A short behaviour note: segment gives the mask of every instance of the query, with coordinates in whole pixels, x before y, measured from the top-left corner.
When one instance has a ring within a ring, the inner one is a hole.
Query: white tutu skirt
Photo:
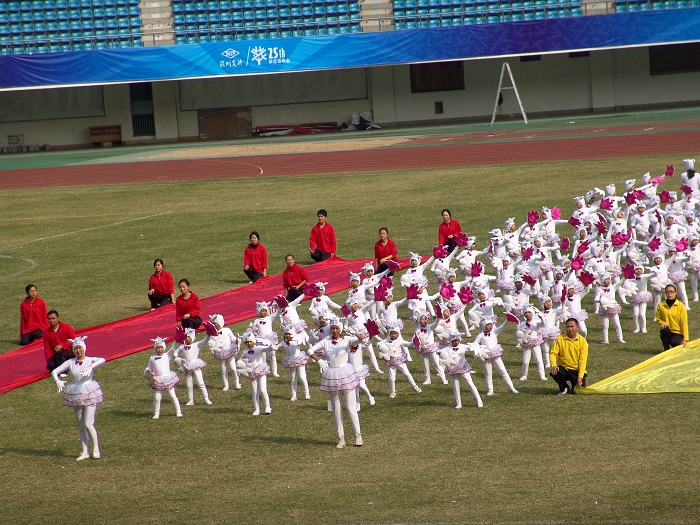
[[[191,372],[202,369],[207,366],[206,362],[201,359],[200,357],[189,362],[184,363],[182,365],[186,372]]]
[[[539,279],[543,274],[542,269],[539,268],[535,270],[530,270],[528,273],[528,275],[535,279]]]
[[[304,353],[300,353],[293,356],[285,356],[281,365],[285,368],[296,368],[304,366],[308,363],[309,357]]]
[[[525,348],[533,348],[541,345],[543,341],[543,337],[539,332],[537,335],[529,337],[525,339],[521,342],[521,346]]]
[[[173,371],[168,372],[170,373],[160,376],[154,376],[150,384],[152,390],[161,392],[166,391],[174,387],[179,383],[180,379],[178,375]]]
[[[646,291],[633,294],[630,298],[630,302],[634,304],[638,304],[649,303],[653,301],[653,297],[651,293]]]
[[[232,345],[227,348],[222,350],[216,349],[211,350],[212,354],[214,358],[220,361],[225,361],[229,359],[238,355],[239,349],[234,345]]]
[[[499,344],[492,348],[488,349],[487,350],[487,354],[485,358],[485,359],[489,360],[498,358],[502,356],[503,354],[503,349],[501,345]]]
[[[561,333],[561,329],[555,326],[553,327],[544,327],[539,330],[540,335],[543,337],[543,340],[552,341],[556,339]]]
[[[543,262],[541,266],[540,265],[541,273],[545,273],[553,270],[554,267],[552,263],[548,261],[547,262]]]
[[[327,392],[337,392],[354,390],[359,384],[358,376],[353,365],[347,362],[346,364],[338,367],[332,367],[323,372],[320,386],[320,390]]]
[[[451,376],[460,376],[466,373],[471,373],[472,369],[471,365],[466,361],[462,361],[457,364],[448,366],[444,369],[446,373]]]
[[[510,311],[508,312],[517,317],[521,317],[523,314],[523,308],[521,307],[514,307],[510,309]]]
[[[271,372],[270,366],[265,362],[259,361],[261,362],[254,362],[252,365],[252,371],[248,373],[248,378],[251,380],[257,379],[257,378],[269,375]]]
[[[553,233],[546,238],[546,241],[547,245],[551,246],[555,246],[559,245],[561,239],[560,238],[559,234]]]
[[[679,270],[681,271],[677,271],[669,272],[669,278],[675,283],[681,282],[686,280],[688,276],[687,272],[684,270]]]
[[[293,328],[296,333],[299,334],[303,332],[308,329],[308,325],[307,324],[304,320],[300,320],[293,325]]]
[[[354,330],[356,334],[360,334],[366,339],[370,338],[369,334],[365,326],[360,325],[359,327],[354,328]]]
[[[95,406],[103,401],[103,395],[99,383],[93,379],[83,383],[72,383],[65,387],[64,394],[64,405],[72,407],[91,406]]]
[[[581,281],[578,280],[577,279],[573,285],[575,292],[576,293],[581,293],[586,289]]]
[[[505,290],[507,291],[515,289],[515,285],[513,280],[511,279],[497,279],[496,281],[496,285],[497,289],[501,290]]]
[[[620,266],[613,264],[611,264],[607,270],[611,275],[612,277],[616,277],[622,275],[622,270]]]
[[[408,359],[406,354],[402,352],[402,353],[397,356],[393,357],[386,361],[386,365],[390,367],[393,366],[395,367],[407,362]]]
[[[605,316],[612,316],[621,313],[622,308],[619,304],[615,303],[615,304],[609,306],[605,308],[601,307],[598,315],[602,317]]]
[[[267,334],[256,336],[256,342],[266,345],[267,344],[278,344],[278,335],[275,331]]]
[[[435,354],[439,349],[440,346],[438,342],[432,342],[434,343],[421,344],[417,349],[418,353],[425,355]]]
[[[584,322],[589,319],[588,318],[588,314],[585,310],[581,310],[579,311],[571,313],[567,316],[573,318],[580,322]]]
[[[368,365],[364,364],[357,368],[356,367],[356,372],[358,381],[364,380],[365,379],[370,376],[370,370]]]

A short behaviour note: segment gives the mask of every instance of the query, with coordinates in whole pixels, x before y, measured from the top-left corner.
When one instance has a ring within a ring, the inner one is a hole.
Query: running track
[[[127,163],[110,163],[108,158],[103,164],[0,171],[0,190],[54,187],[174,181],[355,172],[360,172],[552,161],[560,161],[672,154],[676,156],[694,154],[700,145],[700,122],[684,120],[675,125],[646,123],[633,125],[549,130],[541,128],[531,132],[521,127],[516,131],[508,130],[439,134],[429,132],[397,146],[353,151],[283,154]]]

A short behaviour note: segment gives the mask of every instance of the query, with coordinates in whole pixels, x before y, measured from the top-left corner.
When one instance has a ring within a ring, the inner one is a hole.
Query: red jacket
[[[67,350],[72,348],[72,344],[67,339],[75,339],[75,334],[74,329],[68,323],[60,322],[59,323],[58,329],[55,331],[49,327],[45,332],[44,330],[43,340],[45,356],[47,362],[51,357],[55,355],[55,347],[60,344],[63,349]]]
[[[303,268],[296,264],[295,264],[290,267],[288,267],[284,270],[282,275],[283,281],[283,286],[285,290],[289,289],[292,286],[296,286],[305,281],[308,281],[308,276],[307,272]]]
[[[444,245],[448,243],[448,238],[450,235],[454,236],[462,231],[460,223],[456,220],[450,220],[449,223],[442,222],[439,227],[439,245]]]
[[[244,264],[250,267],[257,272],[262,273],[268,266],[268,256],[266,248],[261,243],[254,246],[250,243],[245,249],[243,256]]]
[[[382,264],[378,261],[392,254],[394,261],[397,257],[397,248],[395,244],[391,239],[387,239],[387,243],[386,246],[382,246],[381,240],[376,242],[374,248],[374,253],[377,265]]]
[[[325,226],[322,228],[317,224],[312,228],[309,241],[310,245],[310,251],[314,251],[317,247],[320,251],[335,254],[336,252],[336,237],[334,229],[329,223],[325,223]]]
[[[153,289],[157,293],[161,295],[170,295],[174,294],[174,280],[172,274],[162,269],[161,274],[155,273],[149,278],[149,290]]]
[[[32,332],[38,329],[44,331],[48,328],[47,313],[47,307],[45,302],[37,296],[32,303],[28,297],[20,304],[20,337],[24,334]]]
[[[197,295],[191,292],[189,299],[185,300],[183,296],[181,295],[176,298],[176,321],[181,322],[185,314],[190,314],[191,317],[195,317],[200,316],[200,301]]]

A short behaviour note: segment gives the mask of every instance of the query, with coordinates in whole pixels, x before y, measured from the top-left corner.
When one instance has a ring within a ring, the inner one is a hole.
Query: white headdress
[[[605,189],[608,196],[613,196],[615,195],[616,189],[615,184],[611,184],[613,183],[610,184],[605,186]]]
[[[504,223],[504,227],[505,229],[509,229],[513,226],[515,225],[515,217],[513,217],[506,219],[506,221]]]
[[[153,345],[154,350],[162,346],[162,347],[166,347],[166,338],[156,337],[155,339],[151,339],[151,340],[154,344]]]
[[[373,263],[369,262],[368,262],[361,268],[367,276],[368,271],[374,271],[374,268]]]
[[[314,284],[317,289],[322,290],[325,292],[325,288],[328,283],[326,282],[316,282]]]
[[[422,259],[422,256],[418,253],[413,252],[409,252],[409,256],[410,256],[409,262],[415,260],[417,260],[419,264],[420,263]]]
[[[356,280],[359,282],[361,282],[361,274],[359,273],[355,273],[351,271],[350,274],[350,283],[352,283],[352,281]]]
[[[196,337],[196,333],[195,329],[191,328],[186,328],[185,331],[185,336],[191,338],[192,341],[194,341]]]
[[[264,309],[268,311],[269,314],[270,310],[270,303],[266,302],[262,301],[264,302],[256,302],[256,309],[258,316],[263,309]]]
[[[68,341],[72,344],[72,348],[74,349],[79,346],[86,350],[86,346],[85,339],[89,338],[87,336],[80,336],[73,339],[68,339]]]
[[[686,171],[689,170],[694,170],[694,167],[695,159],[684,159],[683,162],[685,166]]]
[[[636,179],[629,179],[625,181],[625,187],[627,191],[630,191],[634,186],[636,182]]]
[[[212,323],[218,325],[223,328],[225,324],[224,319],[224,317],[220,314],[214,314],[209,316]]]
[[[255,343],[256,341],[255,335],[251,332],[246,332],[243,336],[243,341],[244,343],[251,342]]]

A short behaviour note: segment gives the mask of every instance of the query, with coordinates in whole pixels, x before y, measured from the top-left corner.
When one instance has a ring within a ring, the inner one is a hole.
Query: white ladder
[[[528,120],[519,95],[511,69],[508,62],[503,62],[502,68],[500,76],[498,89],[497,92],[490,125],[493,126],[495,121],[500,96],[502,90],[513,90],[515,94],[525,124],[527,124]],[[503,86],[504,75],[506,71],[506,69],[510,78],[511,86]]]

